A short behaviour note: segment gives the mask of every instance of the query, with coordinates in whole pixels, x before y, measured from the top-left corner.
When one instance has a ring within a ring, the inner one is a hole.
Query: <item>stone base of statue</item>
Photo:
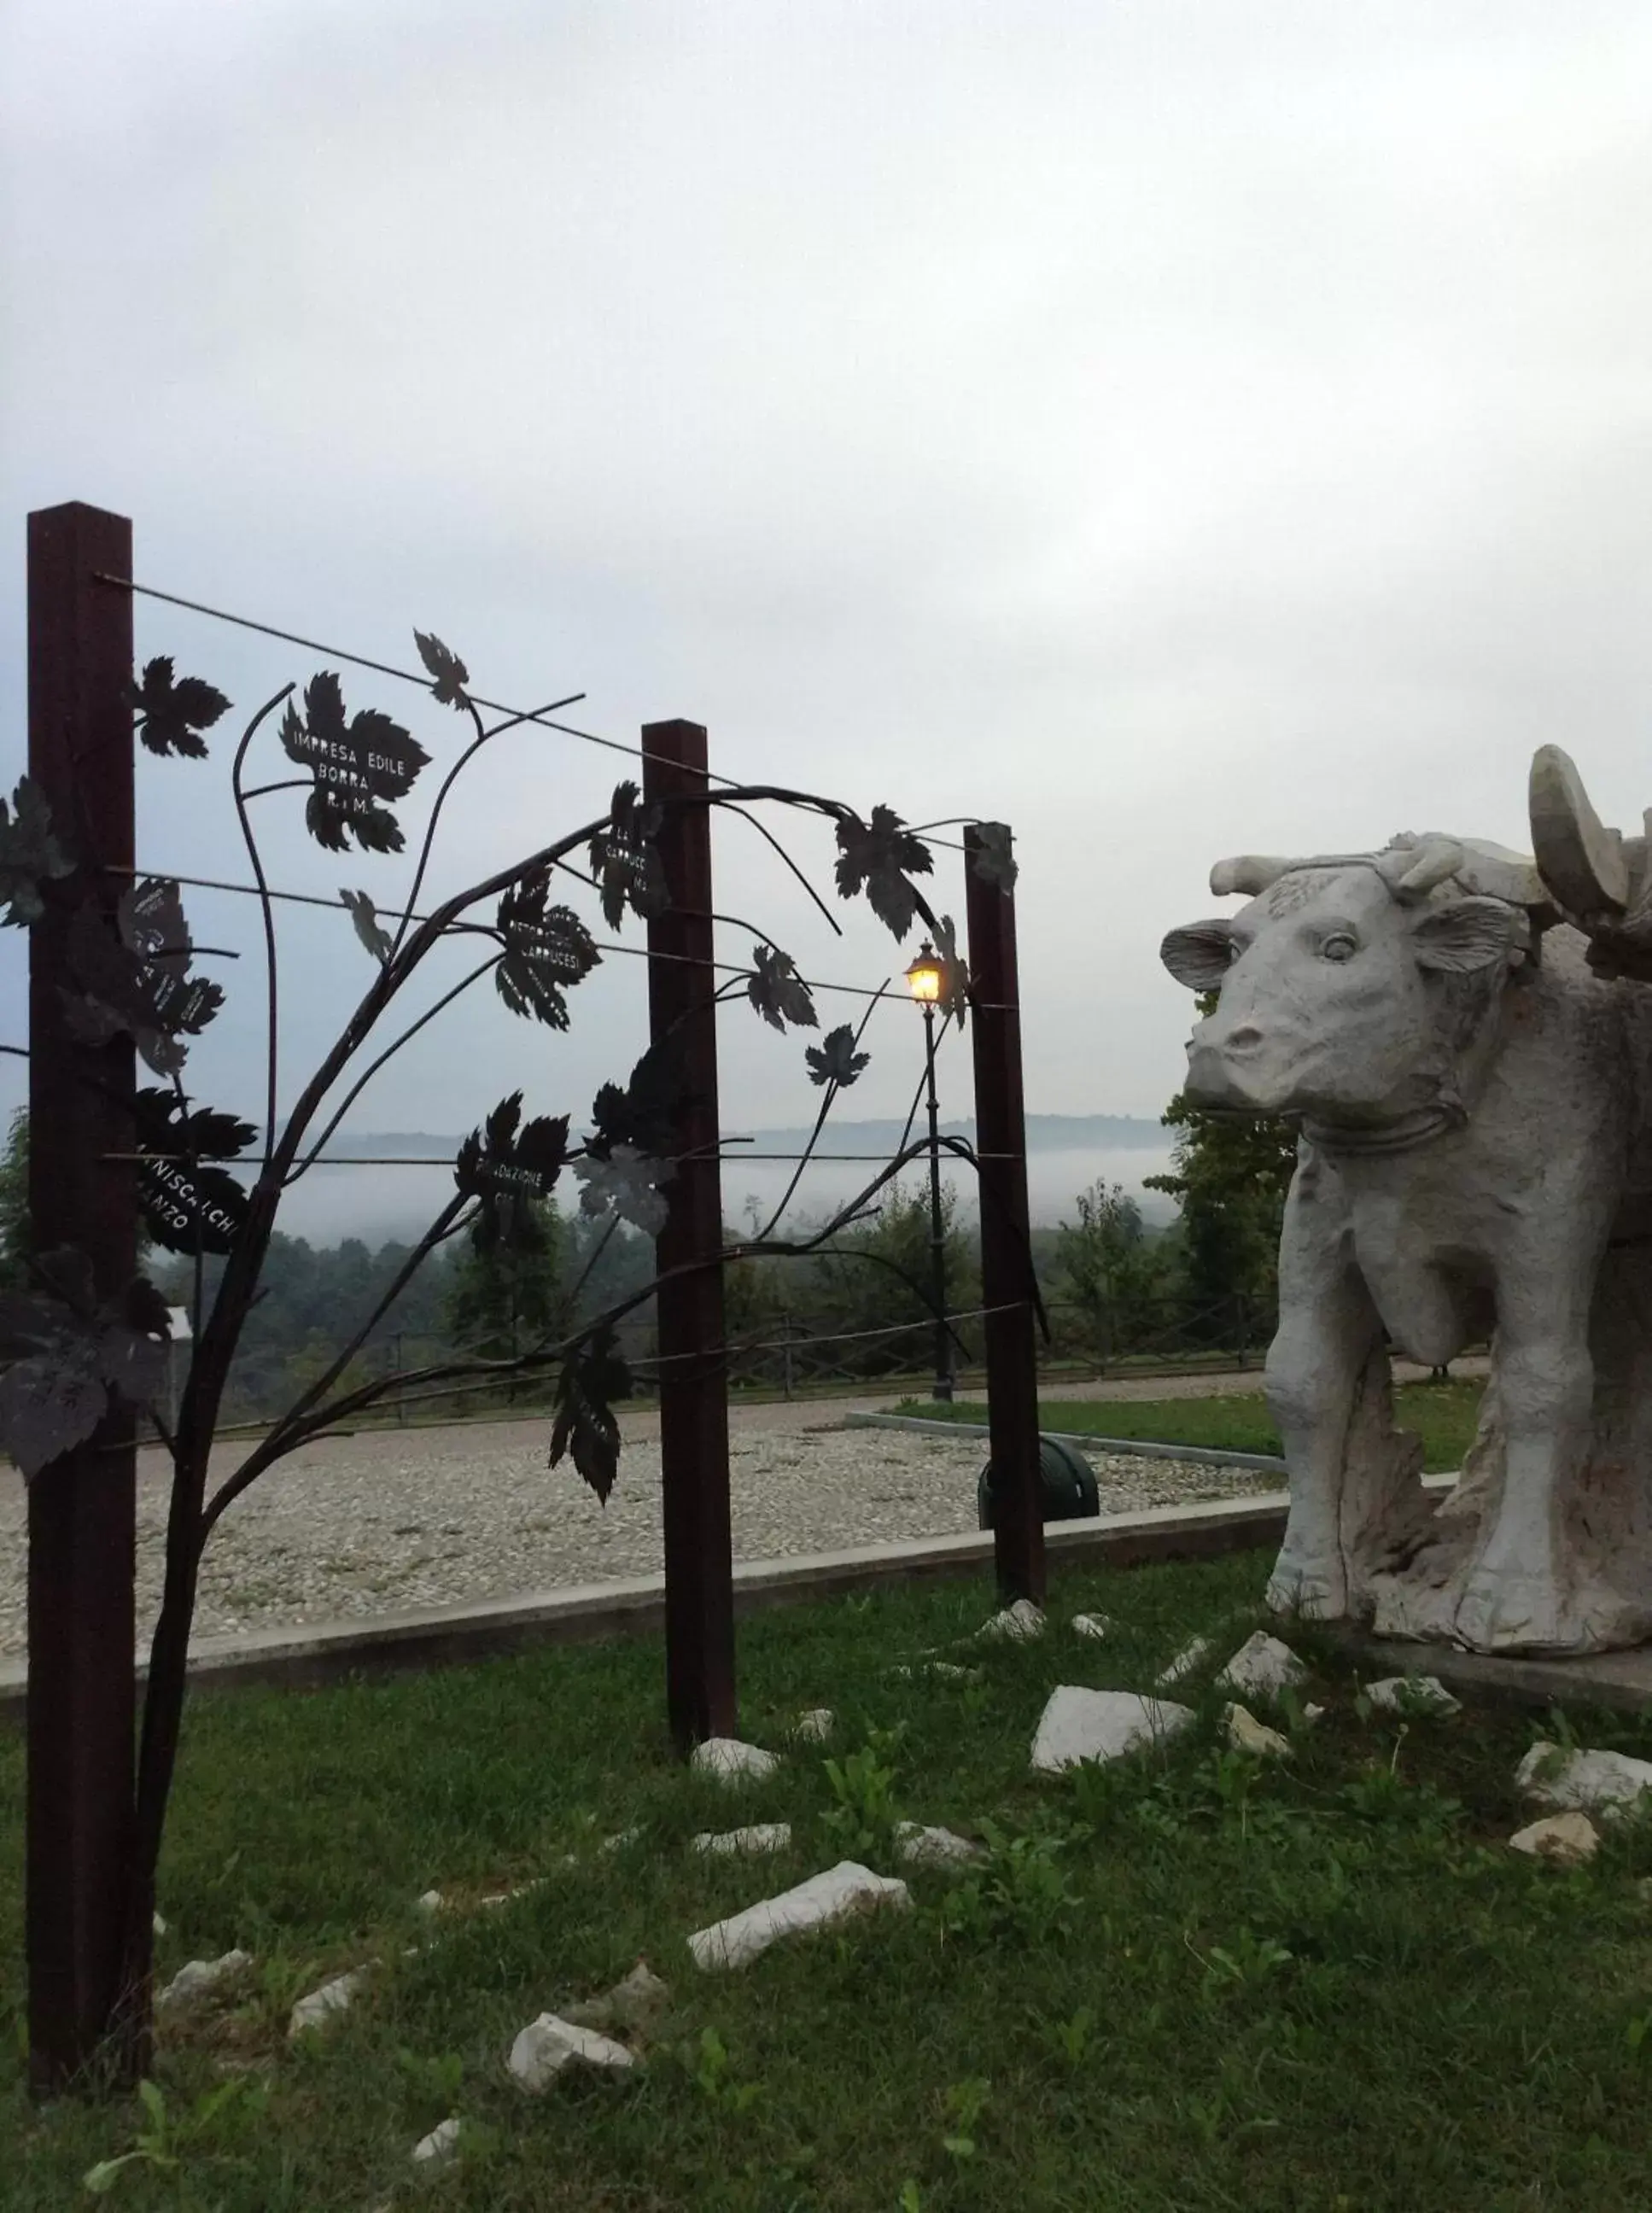
[[[1348,1500],[1344,1553],[1349,1576],[1345,1615],[1385,1637],[1455,1643],[1471,1649],[1575,1655],[1636,1646],[1652,1638],[1652,1247],[1609,1252],[1596,1286],[1589,1334],[1595,1379],[1589,1441],[1578,1463],[1556,1486],[1551,1573],[1532,1589],[1524,1619],[1507,1577],[1497,1584],[1497,1620],[1490,1634],[1474,1618],[1477,1572],[1495,1540],[1504,1494],[1509,1430],[1501,1404],[1495,1352],[1476,1436],[1455,1486],[1443,1497],[1421,1486],[1417,1441],[1390,1426],[1387,1355],[1362,1396],[1369,1403],[1349,1435]]]

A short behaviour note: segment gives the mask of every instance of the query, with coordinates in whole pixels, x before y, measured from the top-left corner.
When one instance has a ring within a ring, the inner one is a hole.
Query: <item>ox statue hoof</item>
[[[1481,1567],[1470,1576],[1456,1611],[1454,1629],[1456,1638],[1471,1649],[1484,1652],[1529,1652],[1577,1649],[1578,1636],[1551,1577]]]
[[[1310,1620],[1339,1619],[1347,1615],[1349,1597],[1347,1577],[1339,1559],[1314,1558],[1282,1552],[1271,1577],[1266,1594],[1267,1605],[1276,1613]]]

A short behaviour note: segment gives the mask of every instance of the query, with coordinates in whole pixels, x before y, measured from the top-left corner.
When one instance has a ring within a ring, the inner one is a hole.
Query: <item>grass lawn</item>
[[[1220,1696],[1194,1689],[1198,1727],[1111,1768],[1035,1780],[1026,1752],[1042,1703],[1058,1680],[1140,1690],[1196,1630],[1235,1644],[1256,1621],[1260,1556],[1203,1565],[1064,1576],[1056,1620],[1082,1605],[1115,1618],[1113,1638],[989,1648],[979,1682],[894,1676],[892,1668],[979,1624],[985,1587],[956,1583],[765,1613],[741,1630],[745,1731],[775,1746],[800,1710],[826,1701],[841,1717],[838,1752],[872,1747],[852,1805],[834,1795],[821,1747],[788,1753],[777,1775],[734,1798],[672,1764],[661,1730],[658,1643],[617,1643],[311,1694],[250,1691],[200,1698],[192,1710],[162,1886],[163,1972],[239,1944],[257,1955],[248,1985],[164,2036],[155,2076],[180,2164],[124,2169],[109,2203],[243,2213],[370,2213],[375,2207],[717,2213],[1612,2213],[1651,2204],[1652,1831],[1623,1825],[1590,1869],[1568,1873],[1510,1854],[1513,1769],[1536,1728],[1508,1711],[1405,1724],[1359,1711],[1353,1683],[1309,1631],[1295,1632],[1328,1713],[1293,1730],[1294,1758],[1269,1768],[1219,1749]],[[686,1954],[686,1932],[846,1856],[888,1868],[887,1794],[895,1812],[997,1836],[984,1874],[911,1873],[914,1906],[774,1950],[735,1974],[701,1975]],[[642,1954],[673,1984],[674,2008],[632,2077],[575,2076],[530,2098],[504,2072],[511,2038],[531,2017],[609,1985]],[[11,2213],[89,2204],[81,2176],[133,2143],[138,2106],[29,2107],[15,2033],[0,2059],[0,2200]],[[20,1744],[0,1742],[0,1997],[21,2031]],[[352,2010],[297,2047],[284,2034],[294,1997],[365,1959],[382,1960]],[[703,1861],[687,1850],[697,1829],[783,1818],[795,1848],[773,1862]],[[427,1886],[470,1897],[545,1876],[515,1902],[430,1926],[414,1907]],[[410,2146],[451,2112],[469,2125],[451,2168],[416,2174]],[[1652,1755],[1652,1722],[1578,1720],[1586,1740]],[[260,2089],[201,2121],[205,2095],[238,2071]],[[635,1825],[640,1834],[607,1856],[600,1842]]]
[[[1040,1425],[1048,1431],[1177,1443],[1278,1455],[1283,1448],[1261,1395],[1257,1393],[1151,1400],[1045,1400],[1040,1405]],[[1441,1473],[1458,1468],[1474,1434],[1483,1387],[1478,1381],[1437,1384],[1410,1383],[1396,1387],[1397,1421],[1423,1439],[1426,1472]],[[904,1399],[894,1411],[919,1417],[981,1423],[986,1419],[985,1401],[960,1400],[948,1405],[924,1399]]]

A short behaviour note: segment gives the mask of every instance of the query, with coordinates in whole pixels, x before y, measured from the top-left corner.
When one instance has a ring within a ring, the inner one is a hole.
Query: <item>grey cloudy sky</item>
[[[452,639],[490,695],[526,704],[582,686],[589,727],[625,737],[656,715],[706,721],[718,766],[928,816],[1000,815],[1019,832],[1029,1104],[1049,1112],[1156,1114],[1180,1077],[1189,1006],[1155,960],[1162,930],[1209,909],[1208,865],[1229,849],[1344,848],[1433,826],[1522,843],[1525,765],[1536,742],[1567,743],[1614,820],[1651,802],[1652,15],[1642,5],[1171,0],[1054,4],[369,4],[369,0],[10,0],[0,34],[5,194],[3,705],[21,763],[22,511],[79,497],[134,515],[140,576],[399,661],[415,621]],[[573,1106],[641,1043],[637,964],[610,962],[567,1041],[478,1009],[410,1062],[406,1088],[363,1102],[364,1127],[458,1128],[518,1082],[543,1106]],[[600,806],[612,759],[535,734],[456,812],[448,882]],[[720,832],[722,903],[766,918],[809,968],[875,982],[897,961],[875,928],[829,948],[758,845]],[[213,771],[144,765],[143,857],[204,875],[239,871]],[[251,706],[313,661],[149,607],[138,635]],[[343,921],[294,924],[293,1070],[363,975]],[[808,1108],[796,1052],[747,1016],[727,1039],[730,1119],[799,1121]],[[194,1075],[202,1094],[251,1107],[258,978],[246,961]],[[271,802],[271,867],[288,884],[394,893],[399,863],[320,856]],[[911,1017],[894,1014],[863,1111],[890,1112],[911,1082]],[[401,709],[443,761],[460,729],[412,694],[351,682],[351,698]],[[197,935],[252,943],[247,910],[197,897]],[[0,973],[0,1015],[20,1021],[21,942]]]

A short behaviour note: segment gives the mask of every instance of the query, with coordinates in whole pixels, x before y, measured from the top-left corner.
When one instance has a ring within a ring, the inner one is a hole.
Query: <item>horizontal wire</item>
[[[619,941],[592,940],[600,951],[698,967],[732,977],[749,976],[753,971],[738,964],[702,960],[698,956],[659,951]],[[123,875],[161,877],[180,884],[257,898],[263,895],[256,885],[200,877],[153,867],[139,868],[106,863],[106,873]],[[271,887],[267,894],[271,899],[320,908],[342,915],[347,911],[340,900]],[[799,978],[810,991],[831,992],[873,1000],[887,995],[879,991],[828,980]],[[409,918],[417,924],[430,918],[416,912]],[[981,1003],[1000,1011],[997,1003]]]
[[[741,1342],[677,1354],[628,1355],[628,1365],[635,1369],[655,1369],[688,1361],[741,1356],[767,1351],[802,1351],[810,1344],[862,1342],[917,1332],[932,1333],[937,1316],[930,1315],[917,1320],[863,1331],[828,1332],[757,1342]],[[945,1319],[951,1325],[1019,1310],[1027,1303],[1024,1301],[1003,1303],[963,1313],[948,1312]]]
[[[428,671],[417,673],[288,631],[275,626],[105,572],[94,572],[94,580],[294,644],[311,651],[412,684],[429,692],[434,681]],[[474,705],[509,716],[516,722],[534,722],[602,747],[640,757],[640,749],[547,719],[552,710],[522,710],[466,691],[466,695]],[[587,696],[580,692],[554,704],[572,704]]]
[[[190,599],[105,572],[93,572],[96,581],[246,629],[430,690],[433,682],[428,672],[415,673]],[[526,712],[468,692],[465,694],[477,706],[553,729],[593,745],[641,760],[645,758],[642,748],[552,719],[549,709]],[[739,789],[741,780],[707,770],[708,781],[729,789]],[[930,843],[961,852],[966,849],[957,841],[933,838]],[[581,692],[559,704],[572,704],[587,695]]]
[[[718,1161],[739,1165],[750,1162],[832,1164],[887,1164],[898,1155],[884,1153],[835,1154],[781,1152],[750,1152],[742,1150],[719,1155]],[[107,1161],[205,1166],[229,1170],[261,1171],[262,1162],[250,1157],[211,1158],[184,1153],[110,1149],[96,1156]],[[456,1156],[367,1155],[323,1155],[309,1161],[307,1165],[348,1167],[385,1166],[454,1168]],[[1011,1160],[1025,1157],[1016,1153],[974,1151],[975,1160]],[[666,1156],[673,1165],[686,1158],[703,1161],[708,1155]],[[743,1144],[741,1138],[726,1137],[724,1144]],[[906,1165],[918,1165],[916,1157]]]

